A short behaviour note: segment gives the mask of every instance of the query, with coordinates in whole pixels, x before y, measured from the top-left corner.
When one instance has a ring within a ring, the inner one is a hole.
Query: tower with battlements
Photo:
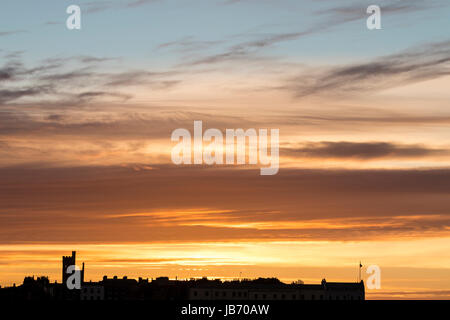
[[[67,269],[72,265],[76,265],[76,251],[72,251],[72,255],[70,256],[63,256],[62,259],[62,283],[66,285],[67,279],[71,275],[67,273]],[[81,283],[85,282],[84,281],[84,263],[82,264],[81,277]]]

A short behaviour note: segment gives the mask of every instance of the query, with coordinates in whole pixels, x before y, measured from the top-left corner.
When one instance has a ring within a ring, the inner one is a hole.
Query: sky
[[[417,1],[371,1],[171,0],[38,1],[6,0],[1,2],[0,21],[0,286],[21,283],[25,275],[49,275],[51,281],[60,280],[61,257],[76,249],[78,260],[86,262],[86,279],[99,280],[104,275],[185,278],[206,276],[225,278],[275,276],[284,281],[357,281],[359,260],[365,269],[370,265],[378,265],[382,271],[381,289],[365,289],[368,299],[450,299],[450,106],[450,2],[443,0]],[[174,165],[171,160],[171,132],[179,127],[193,131],[193,120],[202,120],[205,128],[275,128],[280,130],[280,171],[274,176],[260,176],[259,169],[249,165]],[[67,7],[73,3],[81,7],[81,30],[66,29]],[[368,30],[366,7],[374,4],[381,6],[381,30]]]

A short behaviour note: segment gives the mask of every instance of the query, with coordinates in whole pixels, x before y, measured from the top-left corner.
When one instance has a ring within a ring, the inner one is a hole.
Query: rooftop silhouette
[[[278,278],[239,279],[228,281],[207,278],[183,280],[172,280],[167,277],[159,277],[155,279],[142,278],[132,279],[125,276],[121,278],[114,276],[110,279],[105,275],[102,280],[95,282],[84,282],[84,262],[82,269],[76,270],[71,274],[67,272],[72,263],[76,263],[76,253],[74,250],[71,256],[64,256],[62,267],[62,283],[50,282],[48,277],[25,277],[23,283],[18,286],[0,288],[0,298],[4,300],[67,300],[71,301],[82,300],[229,300],[365,300],[364,282],[329,282],[323,279],[320,284],[305,284],[301,281],[294,282],[289,284],[281,282]],[[80,287],[71,289],[69,284],[75,272],[79,272],[80,282]]]

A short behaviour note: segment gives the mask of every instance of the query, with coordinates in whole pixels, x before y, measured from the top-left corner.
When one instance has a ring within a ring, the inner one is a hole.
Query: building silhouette
[[[62,259],[62,284],[66,284],[68,279],[70,275],[67,270],[71,265],[76,266],[76,251],[72,251],[72,255],[70,256],[63,256]],[[82,265],[81,274],[81,283],[85,282],[84,281],[84,269],[85,265],[83,261]]]
[[[66,301],[83,300],[108,300],[112,301],[135,300],[160,300],[173,301],[196,300],[265,300],[269,301],[282,300],[365,300],[365,289],[363,281],[353,283],[335,282],[329,282],[323,279],[320,284],[305,284],[300,281],[290,284],[284,283],[276,278],[243,279],[228,281],[224,281],[217,279],[211,280],[206,278],[185,280],[171,280],[167,277],[159,277],[155,279],[130,279],[125,276],[121,278],[115,276],[111,278],[104,276],[102,280],[97,282],[84,282],[84,262],[81,272],[81,288],[70,290],[67,286],[67,279],[71,276],[67,272],[69,266],[76,264],[76,253],[74,250],[71,256],[62,256],[62,283],[51,283],[47,277],[25,277],[22,285],[10,287],[0,288],[0,297],[3,301],[14,300],[62,300]]]
[[[240,280],[224,282],[205,279],[196,282],[189,290],[188,300],[193,300],[289,300],[365,300],[364,284],[362,281],[358,283],[346,283],[328,282],[324,278],[320,284],[308,284],[298,283],[286,284],[275,278],[260,278],[253,280]]]

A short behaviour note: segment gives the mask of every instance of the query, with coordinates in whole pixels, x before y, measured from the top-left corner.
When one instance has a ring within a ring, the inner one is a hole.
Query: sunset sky
[[[76,249],[78,262],[86,262],[86,279],[98,280],[105,274],[109,276],[189,278],[193,277],[246,278],[274,276],[288,282],[300,279],[308,283],[319,283],[323,277],[330,281],[357,281],[359,260],[365,267],[375,264],[381,267],[381,290],[365,290],[368,299],[450,299],[450,2],[446,0],[353,0],[281,0],[133,0],[41,1],[3,0],[0,9],[0,286],[19,284],[26,275],[48,275],[51,281],[61,281],[61,257]],[[261,176],[258,168],[247,165],[238,166],[174,165],[171,161],[171,132],[179,127],[193,131],[193,120],[202,120],[204,128],[280,129],[280,171],[274,176]],[[382,30],[368,30],[366,8],[374,3],[381,7]],[[74,3],[81,7],[81,30],[66,29],[67,7]]]

